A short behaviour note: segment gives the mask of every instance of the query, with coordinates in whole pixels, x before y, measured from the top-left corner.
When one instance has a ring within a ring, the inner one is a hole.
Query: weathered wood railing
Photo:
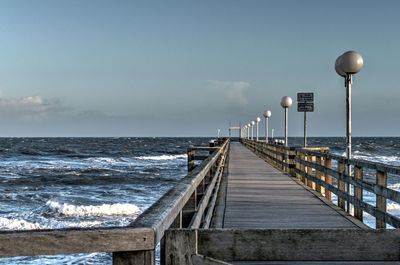
[[[208,150],[212,152],[201,164],[197,166],[173,188],[164,195],[154,204],[143,213],[128,227],[85,229],[40,230],[28,231],[0,231],[0,257],[49,255],[100,252],[113,252],[113,264],[140,264],[147,265],[155,263],[155,251],[157,244],[161,242],[161,254],[162,264],[165,256],[163,254],[164,248],[163,239],[165,231],[170,228],[189,228],[194,229],[210,227],[212,222],[217,228],[223,220],[212,220],[213,209],[218,210],[217,195],[228,157],[229,139],[224,139],[220,146]]]
[[[328,200],[332,200],[332,193],[337,196],[337,203],[339,207],[351,214],[362,222],[364,211],[376,218],[376,229],[385,228],[387,223],[395,228],[400,228],[400,218],[387,212],[387,199],[396,204],[400,204],[400,192],[387,186],[389,175],[400,176],[400,167],[393,166],[357,159],[347,159],[341,156],[335,155],[329,153],[329,148],[298,148],[288,147],[243,139],[242,143],[257,154],[266,159],[272,164],[279,169],[302,181],[307,186],[324,195]],[[363,195],[364,191],[369,192],[374,194],[377,202],[373,205],[363,199]],[[350,174],[345,170],[350,167]],[[375,180],[373,181],[372,175],[375,175]],[[353,207],[355,211],[351,211]]]
[[[166,231],[166,250],[169,254],[166,265],[205,265],[232,264],[228,262],[246,261],[239,264],[270,264],[262,261],[269,261],[273,264],[319,264],[325,263],[330,264],[340,264],[333,261],[337,261],[341,264],[348,264],[353,260],[357,264],[386,264],[381,261],[400,261],[400,230],[332,229],[209,229],[205,230],[181,229],[172,229]],[[398,264],[393,262],[388,264]]]

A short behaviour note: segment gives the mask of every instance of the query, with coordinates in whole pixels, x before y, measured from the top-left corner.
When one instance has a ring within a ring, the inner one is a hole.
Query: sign
[[[314,103],[310,102],[298,102],[297,109],[298,112],[314,112]]]
[[[314,96],[313,92],[309,92],[307,93],[297,93],[297,101],[300,102],[311,102],[311,104],[314,100]]]
[[[314,96],[313,92],[309,92],[307,93],[297,93],[297,103],[298,101],[297,110],[299,112],[314,112]]]

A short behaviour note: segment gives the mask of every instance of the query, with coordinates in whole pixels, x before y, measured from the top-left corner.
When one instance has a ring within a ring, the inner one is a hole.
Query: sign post
[[[297,99],[298,103],[297,108],[298,112],[304,112],[304,144],[303,142],[304,147],[307,147],[307,112],[314,112],[314,95],[311,91],[306,93],[297,93]]]

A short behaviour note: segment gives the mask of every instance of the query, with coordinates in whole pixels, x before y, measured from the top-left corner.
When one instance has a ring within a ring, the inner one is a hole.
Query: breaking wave
[[[27,230],[42,229],[46,227],[44,227],[38,223],[29,222],[25,220],[21,219],[11,219],[3,217],[0,217],[0,229],[3,230]]]
[[[117,215],[122,216],[138,216],[141,212],[140,208],[133,204],[125,203],[106,204],[98,205],[75,205],[66,203],[62,203],[57,201],[49,200],[46,204],[50,209],[50,210],[63,215],[68,216],[113,216]]]
[[[183,159],[187,159],[187,155],[185,154],[179,154],[177,155],[169,155],[151,156],[145,156],[135,157],[136,159],[143,160],[154,160],[158,161],[163,160],[172,160]]]

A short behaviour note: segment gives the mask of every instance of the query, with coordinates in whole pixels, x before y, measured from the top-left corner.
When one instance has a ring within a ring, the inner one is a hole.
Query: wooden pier
[[[113,264],[155,265],[156,248],[160,246],[160,263],[173,265],[234,264],[400,264],[400,219],[387,211],[387,200],[400,204],[400,192],[387,187],[387,179],[392,175],[400,176],[400,168],[358,160],[350,160],[330,154],[328,148],[301,149],[274,145],[242,139],[242,143],[230,143],[229,139],[220,140],[207,147],[190,147],[188,151],[188,175],[126,228],[74,229],[0,232],[0,257],[47,255],[93,252],[113,252]],[[364,211],[376,218],[376,229],[368,228],[363,222]],[[376,194],[375,206],[363,199],[363,190]],[[354,168],[354,174],[346,174],[344,168],[349,165]],[[374,184],[369,180],[372,173],[376,178]],[[331,200],[336,196],[337,204]],[[395,229],[385,229],[388,225]]]
[[[257,228],[268,229],[319,228],[323,229],[336,228],[365,228],[365,225],[358,221],[354,218],[344,213],[338,208],[318,194],[294,179],[284,174],[263,160],[239,143],[231,144],[227,194],[226,199],[226,205],[224,223],[224,228]]]

